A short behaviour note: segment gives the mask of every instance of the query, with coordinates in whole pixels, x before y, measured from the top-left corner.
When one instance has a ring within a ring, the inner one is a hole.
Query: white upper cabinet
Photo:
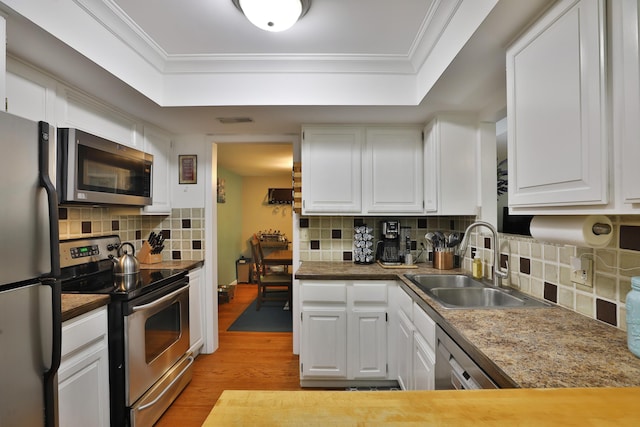
[[[422,138],[420,128],[347,126],[334,125],[330,126],[304,126],[301,154],[302,162],[302,186],[303,214],[340,214],[423,213],[422,166]]]
[[[614,137],[620,147],[619,156],[622,165],[621,176],[621,190],[624,203],[640,203],[640,126],[640,54],[639,50],[640,10],[637,0],[619,0],[611,4],[614,23],[612,26],[613,48],[613,107]]]
[[[302,165],[302,186],[303,214],[344,213],[360,213],[362,209],[362,185],[361,154],[364,135],[363,127],[304,127],[301,153]]]
[[[477,207],[477,187],[479,178],[476,155],[477,151],[477,130],[475,120],[471,116],[452,114],[441,114],[424,128],[424,190],[425,212],[430,215],[476,215]]]
[[[144,151],[153,155],[152,188],[152,205],[146,206],[141,210],[143,214],[169,215],[171,212],[170,189],[170,167],[171,139],[170,135],[154,128],[146,126],[144,129]]]
[[[6,111],[10,113],[30,120],[37,121],[43,120],[48,122],[52,125],[56,125],[54,118],[54,114],[56,93],[56,81],[19,62],[13,60],[7,61],[6,88]]]
[[[144,150],[142,138],[138,122],[133,118],[105,104],[69,87],[59,86],[58,92],[56,117],[59,127],[77,128],[109,140],[140,150]]]
[[[507,74],[509,197],[509,207],[531,207],[603,205],[608,203],[608,161],[605,67],[605,11],[603,0],[561,0],[509,47],[507,53]]]
[[[421,213],[423,209],[422,169],[422,137],[420,129],[408,128],[367,128],[363,161],[363,177],[364,213]]]

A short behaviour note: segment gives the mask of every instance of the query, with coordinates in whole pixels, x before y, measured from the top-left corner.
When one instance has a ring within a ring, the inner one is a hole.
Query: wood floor
[[[257,294],[257,286],[252,284],[239,284],[236,289],[235,296],[230,303],[219,304],[219,348],[215,353],[199,355],[195,361],[192,381],[157,423],[156,427],[200,427],[211,410],[222,391],[226,389],[247,390],[301,390],[299,385],[298,356],[292,354],[292,333],[244,332],[227,332],[226,330],[253,300]]]

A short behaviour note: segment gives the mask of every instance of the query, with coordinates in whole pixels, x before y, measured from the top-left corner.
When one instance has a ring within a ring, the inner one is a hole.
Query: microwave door
[[[151,179],[153,156],[138,150],[74,129],[59,129],[59,150],[61,183],[60,188],[65,189],[60,199],[64,203],[84,203],[114,205],[144,206],[151,204]]]

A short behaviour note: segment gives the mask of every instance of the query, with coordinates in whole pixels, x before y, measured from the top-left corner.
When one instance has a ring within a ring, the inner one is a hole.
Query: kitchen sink
[[[466,275],[440,275],[418,274],[408,274],[404,276],[409,278],[412,282],[425,291],[437,288],[452,288],[485,287],[485,284],[478,280]]]
[[[524,301],[499,289],[491,288],[436,288],[431,291],[434,296],[443,303],[451,306],[466,307],[498,307],[502,306],[507,307],[514,307],[524,305]]]
[[[446,308],[465,309],[494,308],[505,308],[548,307],[552,305],[536,299],[514,289],[499,288],[465,275],[415,275],[407,274],[406,277],[422,290]]]

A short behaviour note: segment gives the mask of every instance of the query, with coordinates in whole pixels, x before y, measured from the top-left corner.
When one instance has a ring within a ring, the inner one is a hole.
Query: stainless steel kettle
[[[135,251],[133,244],[126,242],[121,244],[118,250],[119,257],[110,256],[114,264],[114,275],[131,275],[138,274],[140,270],[140,264],[138,260],[134,255]],[[131,250],[131,254],[124,250],[124,246],[130,246]]]

